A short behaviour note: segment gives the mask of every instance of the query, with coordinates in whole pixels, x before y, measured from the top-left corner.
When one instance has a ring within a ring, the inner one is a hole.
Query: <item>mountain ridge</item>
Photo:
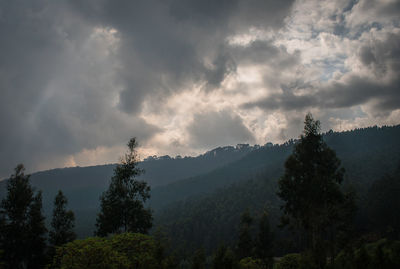
[[[152,195],[149,205],[157,212],[174,202],[191,198],[213,192],[218,189],[225,188],[235,183],[247,180],[260,174],[265,174],[272,178],[278,178],[283,170],[283,164],[297,140],[292,139],[280,145],[267,143],[263,146],[250,146],[246,144],[236,147],[229,146],[216,148],[196,157],[174,158],[162,156],[152,160],[141,162],[142,166],[153,164],[153,168],[147,167],[147,176],[152,173],[162,175],[162,179],[169,178],[169,183],[162,185],[152,184]],[[360,188],[365,188],[384,171],[391,172],[400,160],[400,125],[388,127],[368,127],[345,132],[336,132],[330,131],[324,134],[324,139],[330,147],[334,149],[347,170],[346,177]],[[33,186],[43,191],[43,204],[47,218],[51,213],[53,200],[57,190],[61,188],[69,200],[69,207],[77,214],[77,227],[78,233],[81,237],[89,235],[88,230],[93,231],[95,217],[98,210],[100,194],[107,189],[109,181],[113,174],[114,164],[80,168],[82,167],[55,169],[32,175],[31,181]],[[0,182],[0,199],[5,193],[5,182]],[[173,173],[179,173],[183,175],[192,174],[188,177],[173,177]],[[68,176],[58,177],[57,173],[68,171]],[[93,177],[86,177],[81,171],[92,172]],[[36,176],[48,175],[45,179]],[[162,166],[170,170],[161,170]],[[374,169],[377,165],[380,169]]]

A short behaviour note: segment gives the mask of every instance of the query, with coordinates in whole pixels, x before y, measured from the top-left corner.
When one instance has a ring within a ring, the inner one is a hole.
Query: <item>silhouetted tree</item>
[[[367,195],[367,209],[370,223],[374,226],[372,227],[383,236],[398,240],[400,236],[400,167],[393,175],[386,175],[374,182],[370,188]]]
[[[132,138],[128,144],[128,151],[121,160],[114,170],[114,175],[107,191],[103,193],[100,199],[101,203],[101,210],[98,215],[96,224],[97,228],[96,234],[100,236],[105,236],[111,233],[129,232],[142,233],[147,233],[152,225],[152,215],[150,209],[145,209],[144,204],[150,197],[150,188],[146,182],[134,179],[144,171],[137,167],[138,161],[137,153],[135,149],[137,145],[136,139]]]
[[[44,218],[42,214],[42,196],[40,192],[35,196],[29,181],[30,176],[24,174],[25,167],[20,163],[15,169],[15,174],[11,176],[7,183],[7,196],[2,200],[1,207],[1,218],[3,222],[1,232],[1,244],[4,251],[2,257],[5,268],[19,269],[20,268],[42,268],[44,259],[45,237],[46,229],[44,225]]]
[[[203,247],[202,249],[201,247],[200,249],[196,250],[192,258],[191,265],[191,269],[203,269],[205,268],[206,258]]]
[[[354,268],[359,269],[371,268],[370,267],[370,257],[365,247],[365,245],[362,245],[357,256],[355,260],[355,264]]]
[[[304,131],[295,147],[291,156],[289,156],[285,163],[285,173],[279,181],[279,190],[278,195],[286,203],[282,206],[284,213],[283,224],[293,224],[302,228],[306,232],[308,241],[308,246],[312,253],[315,264],[320,268],[325,267],[327,254],[324,242],[328,232],[330,227],[335,227],[338,223],[342,221],[339,217],[344,204],[347,204],[346,196],[341,190],[340,185],[343,180],[344,169],[340,167],[340,161],[336,156],[335,152],[326,145],[320,133],[320,122],[314,120],[310,113],[305,116],[305,122]]]
[[[66,206],[68,202],[66,197],[65,197],[60,189],[54,200],[54,207],[52,217],[51,225],[51,229],[49,235],[49,241],[52,247],[60,246],[71,241],[75,240],[76,236],[74,230],[74,224],[75,218],[74,214],[71,210],[67,210]]]
[[[226,248],[225,246],[221,245],[217,250],[213,257],[212,266],[213,269],[232,269],[237,268],[237,263],[235,259],[235,256],[233,252],[230,248]]]
[[[251,239],[251,234],[250,229],[253,222],[253,219],[250,214],[248,210],[246,210],[242,215],[240,220],[239,231],[239,236],[237,245],[236,256],[237,256],[239,260],[245,257],[250,257],[252,254],[253,246],[254,248],[252,237]]]
[[[5,236],[4,232],[6,231],[6,225],[5,214],[2,208],[0,206],[0,268],[4,268],[5,265],[3,261],[4,261],[4,244]]]
[[[46,249],[46,236],[47,231],[45,223],[45,218],[42,211],[42,194],[40,190],[34,198],[30,206],[29,212],[28,235],[28,240],[24,243],[28,245],[30,252],[28,258],[27,264],[27,268],[34,269],[42,269],[46,263],[46,257],[45,253]]]
[[[264,211],[261,217],[259,224],[259,228],[258,235],[256,241],[256,254],[258,258],[262,260],[265,267],[268,268],[272,268],[273,258],[273,252],[272,254],[273,246],[273,237],[272,233],[270,229],[270,225],[268,216],[267,212]]]

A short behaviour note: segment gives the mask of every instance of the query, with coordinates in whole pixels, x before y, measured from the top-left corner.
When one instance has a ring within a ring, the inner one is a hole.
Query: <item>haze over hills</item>
[[[99,196],[108,186],[115,164],[102,165],[85,167],[76,167],[55,169],[34,173],[30,177],[32,186],[39,190],[43,190],[43,204],[44,212],[48,217],[51,213],[53,200],[58,190],[61,189],[69,199],[69,207],[76,212],[78,224],[81,218],[83,223],[89,222],[92,230],[96,212],[99,204]],[[139,178],[149,183],[153,188],[159,186],[189,177],[195,176],[209,172],[228,163],[232,162],[241,158],[253,150],[260,148],[258,145],[252,146],[245,144],[238,144],[236,147],[228,146],[216,148],[196,157],[182,157],[178,156],[174,158],[167,156],[152,156],[139,163],[139,167],[145,171]],[[6,179],[0,182],[0,198],[4,197],[6,189]]]
[[[174,202],[181,201],[189,198],[194,201],[199,197],[213,193],[215,190],[228,187],[236,182],[242,182],[254,178],[267,178],[276,183],[283,170],[283,163],[292,150],[295,140],[291,140],[281,145],[273,145],[269,143],[263,146],[239,145],[235,147],[221,147],[217,148],[197,157],[173,158],[167,156],[159,157],[152,157],[140,163],[140,167],[147,171],[140,178],[148,181],[152,187],[152,195],[149,204],[157,213],[155,217],[158,224],[157,216],[162,213],[162,209]],[[357,186],[361,190],[366,190],[371,183],[385,173],[391,173],[400,162],[400,125],[391,127],[373,127],[338,133],[334,132],[329,132],[324,135],[325,142],[336,151],[346,170],[346,179]],[[106,189],[113,172],[114,164],[88,167],[79,167],[50,170],[32,174],[31,181],[33,186],[43,191],[43,205],[45,213],[48,217],[52,208],[52,203],[57,190],[61,188],[69,200],[69,207],[74,210],[77,218],[76,227],[78,233],[81,237],[91,235],[94,229],[95,217],[98,210],[100,194]],[[0,185],[2,198],[5,192],[5,180]],[[169,212],[176,210],[170,207]]]

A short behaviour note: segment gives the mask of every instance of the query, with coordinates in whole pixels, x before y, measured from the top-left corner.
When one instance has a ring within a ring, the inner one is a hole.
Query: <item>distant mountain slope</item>
[[[329,132],[324,135],[324,139],[330,147],[336,151],[337,155],[342,161],[343,167],[347,170],[346,177],[364,191],[373,181],[384,173],[389,173],[393,172],[400,161],[400,125],[392,127],[372,127],[343,132]],[[251,177],[256,174],[263,173],[269,177],[278,178],[282,172],[284,162],[291,153],[295,142],[296,141],[292,140],[282,145],[264,146],[251,152],[242,158],[217,169],[209,173],[176,182],[163,186],[157,187],[152,190],[152,195],[151,204],[154,209],[159,209],[165,206],[166,202],[178,201],[193,196],[208,193],[214,190]]]
[[[216,169],[211,172],[179,181],[163,186],[157,187],[152,190],[152,197],[149,203],[153,209],[158,210],[169,203],[197,195],[210,192],[218,188],[228,186],[235,182],[248,179],[260,172],[266,172],[271,175],[279,175],[282,170],[282,164],[290,153],[294,142],[292,142],[281,145],[265,146],[251,152],[245,156],[243,158]]]
[[[283,170],[283,163],[292,151],[295,141],[292,140],[282,145],[273,145],[269,143],[262,147],[241,145],[234,147],[223,147],[215,149],[197,157],[171,158],[166,156],[158,158],[150,158],[139,165],[147,171],[143,177],[153,186],[150,204],[157,212],[174,202],[188,198],[195,202],[197,196],[203,196],[236,183],[244,182],[249,179],[262,177],[276,180],[281,174]],[[371,182],[385,173],[392,173],[400,161],[400,125],[392,127],[373,127],[340,133],[330,132],[324,135],[324,140],[336,151],[346,170],[346,178],[357,185],[358,189],[365,190]],[[94,229],[95,218],[98,208],[100,194],[106,189],[113,172],[113,165],[93,166],[94,167],[57,169],[32,174],[32,185],[43,191],[44,208],[47,215],[51,213],[53,199],[58,189],[62,189],[68,198],[70,207],[76,214],[78,235],[83,236],[91,235]],[[5,182],[0,182],[0,198],[5,196]],[[174,213],[180,215],[178,211]]]
[[[277,180],[282,173],[285,156],[291,153],[293,144],[288,144],[269,148],[263,148],[250,153],[242,159],[210,173],[202,176],[154,189],[154,198],[159,199],[167,192],[176,202],[169,205],[158,211],[155,217],[156,226],[164,226],[164,231],[170,236],[174,249],[182,248],[182,253],[189,252],[202,246],[209,253],[222,242],[231,244],[235,242],[241,214],[248,208],[255,217],[260,216],[264,209],[268,210],[272,227],[276,227],[279,221],[281,200],[276,196],[277,186]],[[367,190],[372,183],[386,174],[391,174],[400,167],[400,126],[378,128],[374,127],[339,133],[329,132],[323,136],[328,145],[336,150],[337,154],[346,170],[346,187],[350,183],[356,188],[359,201],[362,205]],[[296,251],[288,245],[275,246],[280,252],[275,255]],[[276,236],[281,238],[287,232],[277,229]],[[248,180],[243,180],[245,171],[249,172]],[[223,184],[228,184],[227,177],[233,184],[222,188]],[[217,175],[230,175],[226,177],[222,177],[218,180]],[[253,172],[258,167],[258,173]],[[215,190],[218,184],[220,189]],[[240,174],[236,173],[240,170]]]
[[[76,212],[78,222],[85,223],[92,231],[95,216],[99,203],[99,196],[108,186],[109,181],[113,174],[114,164],[113,164],[86,167],[78,167],[55,169],[34,173],[31,176],[31,183],[37,189],[43,191],[43,202],[45,214],[49,216],[51,213],[53,200],[58,190],[61,189],[69,199],[69,207]],[[260,147],[258,146],[250,146],[246,144],[240,144],[235,147],[231,146],[217,148],[196,157],[183,157],[172,158],[168,156],[152,157],[143,160],[139,165],[146,172],[138,178],[148,182],[152,187],[167,184],[181,179],[198,175],[203,173],[207,173],[226,164],[241,158],[250,152]],[[0,181],[0,199],[3,198],[6,192],[6,181]],[[81,230],[87,230],[87,227]],[[80,229],[82,225],[77,228]]]

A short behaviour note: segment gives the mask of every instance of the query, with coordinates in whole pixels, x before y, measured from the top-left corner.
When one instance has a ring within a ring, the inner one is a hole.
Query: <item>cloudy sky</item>
[[[136,136],[140,144],[140,155],[195,155],[217,146],[241,143],[264,144],[268,141],[280,143],[301,133],[304,115],[309,111],[322,122],[323,130],[343,130],[374,125],[391,125],[400,123],[400,1],[396,0],[327,0],[274,1],[262,0],[170,0],[120,1],[111,0],[65,1],[39,0],[34,1],[0,0],[0,178],[9,176],[17,164],[23,162],[30,172],[57,167],[100,164],[118,161],[130,137]]]

